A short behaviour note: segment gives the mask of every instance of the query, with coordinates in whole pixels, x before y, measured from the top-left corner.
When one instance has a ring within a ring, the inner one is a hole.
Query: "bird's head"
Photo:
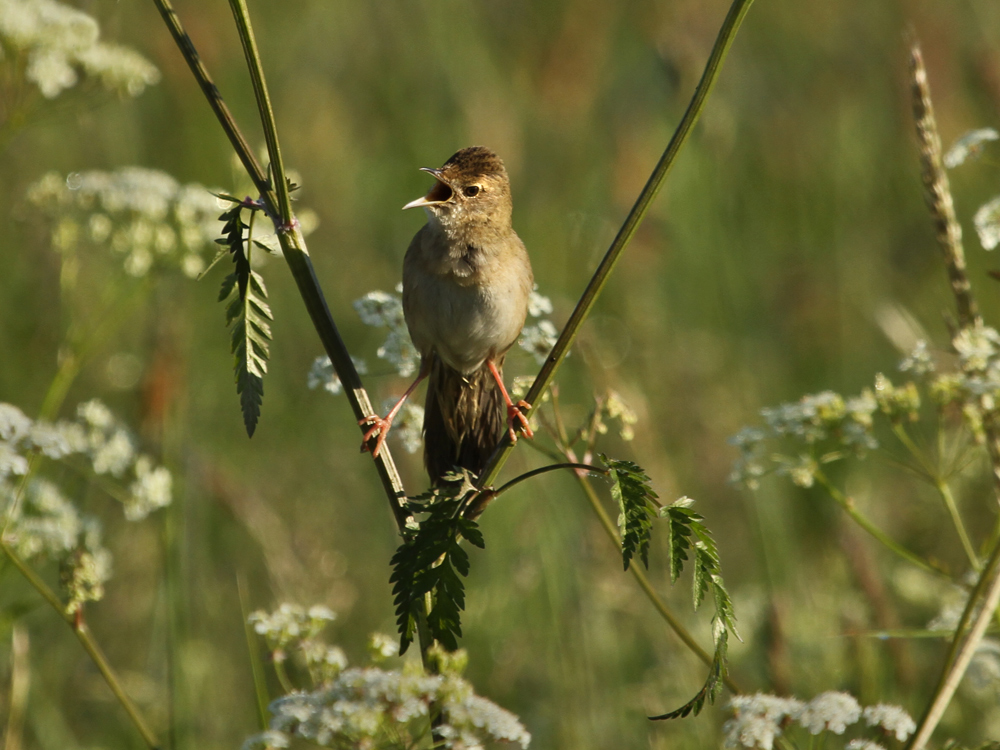
[[[509,179],[502,160],[490,150],[481,146],[473,146],[458,151],[439,169],[421,168],[434,177],[436,182],[426,195],[407,204],[402,208],[424,207],[430,217],[448,228],[461,224],[473,224],[488,223],[509,228],[511,217],[511,203]]]

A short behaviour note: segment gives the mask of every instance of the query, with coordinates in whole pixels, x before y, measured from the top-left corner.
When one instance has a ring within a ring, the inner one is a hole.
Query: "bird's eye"
[[[464,188],[463,191],[464,195],[468,197],[473,197],[477,195],[480,191],[480,186],[476,185],[471,185]]]

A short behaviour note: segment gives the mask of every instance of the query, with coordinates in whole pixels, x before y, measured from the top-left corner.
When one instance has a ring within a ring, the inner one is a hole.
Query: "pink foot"
[[[370,449],[368,443],[374,435],[378,435],[375,446],[371,451],[373,458],[378,456],[381,448],[387,436],[392,423],[392,417],[384,419],[376,415],[372,415],[358,421],[358,424],[363,427],[370,426],[370,429],[364,434],[361,449],[362,454]]]
[[[530,411],[531,405],[522,399],[516,404],[509,404],[507,407],[507,417],[509,434],[512,443],[516,443],[518,438],[515,428],[515,421],[517,421],[520,427],[520,431],[529,439],[534,437],[533,432],[526,417],[521,410]]]

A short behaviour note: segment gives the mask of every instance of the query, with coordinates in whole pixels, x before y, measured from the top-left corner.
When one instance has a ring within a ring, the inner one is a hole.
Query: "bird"
[[[428,222],[414,235],[403,260],[403,300],[404,320],[421,360],[418,376],[384,418],[372,415],[358,421],[366,430],[361,448],[377,456],[399,410],[421,381],[428,379],[424,421],[424,461],[432,486],[458,467],[479,476],[505,431],[515,443],[519,432],[530,438],[534,436],[525,414],[532,406],[525,401],[513,402],[503,382],[502,370],[506,354],[516,342],[523,328],[534,283],[532,267],[524,244],[513,228],[510,183],[503,161],[492,150],[480,145],[457,150],[439,169],[421,168],[436,180],[426,195],[408,203],[402,209],[424,208]]]

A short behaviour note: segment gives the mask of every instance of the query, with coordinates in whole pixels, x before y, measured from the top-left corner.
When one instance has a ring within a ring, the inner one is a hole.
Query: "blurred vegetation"
[[[921,626],[940,608],[931,585],[865,537],[821,491],[768,480],[753,497],[726,483],[737,451],[725,441],[768,405],[828,388],[851,394],[897,368],[900,320],[911,317],[942,347],[950,339],[941,314],[953,306],[921,191],[902,31],[910,24],[922,40],[943,139],[1000,121],[1000,7],[989,0],[801,3],[758,1],[746,20],[699,126],[558,377],[565,411],[585,416],[593,394],[614,387],[640,415],[635,442],[607,438],[606,452],[640,463],[664,500],[690,495],[716,537],[744,643],[732,643],[732,673],[744,687],[808,697],[827,689],[847,689],[864,702],[892,701],[919,715],[943,655],[942,641],[872,639],[868,631]],[[136,527],[93,498],[85,510],[103,518],[115,573],[104,601],[87,610],[90,627],[159,733],[183,747],[234,748],[256,727],[256,706],[236,577],[246,576],[249,610],[289,601],[335,609],[334,638],[356,662],[371,631],[394,632],[388,562],[397,543],[395,526],[346,401],[304,387],[311,362],[322,351],[285,266],[273,259],[262,268],[276,320],[262,413],[253,441],[242,427],[219,291],[220,268],[198,284],[176,272],[126,282],[119,259],[97,252],[81,257],[72,306],[60,303],[60,260],[25,192],[41,175],[136,165],[164,170],[181,181],[239,190],[227,143],[151,3],[93,2],[80,4],[101,21],[102,37],[136,47],[160,69],[163,80],[135,99],[79,94],[40,108],[0,154],[0,203],[7,208],[0,240],[0,398],[36,416],[54,375],[66,329],[95,319],[110,284],[139,286],[117,313],[122,323],[83,366],[62,411],[97,395],[140,432],[145,447],[175,471],[175,504]],[[512,178],[516,228],[529,249],[540,291],[553,298],[557,324],[566,317],[682,114],[728,4],[725,0],[351,3],[297,0],[251,6],[287,162],[302,181],[299,203],[320,215],[309,249],[333,313],[352,352],[373,361],[380,334],[360,322],[350,303],[372,289],[391,290],[400,280],[402,254],[423,217],[398,210],[428,186],[417,167],[438,165],[459,147],[482,142],[503,155]],[[682,647],[627,575],[572,477],[549,474],[511,491],[481,519],[487,549],[473,551],[463,645],[469,652],[468,678],[478,691],[520,716],[539,748],[716,747],[726,713],[720,706],[681,722],[651,723],[644,718],[683,704],[704,681],[704,666]],[[40,748],[139,747],[139,739],[74,637],[7,566],[0,597],[7,613],[24,606],[32,677],[23,746]],[[837,480],[892,537],[960,573],[964,558],[939,505],[923,486],[874,457],[839,470]],[[177,0],[177,9],[243,129],[258,133],[252,93],[227,4]],[[958,215],[966,229],[970,275],[987,321],[998,321],[997,286],[984,272],[997,264],[976,245],[970,215],[997,190],[997,164],[986,161],[951,173]],[[990,694],[962,691],[942,723],[942,734],[967,741],[999,734],[995,686]],[[691,614],[687,585],[670,589],[665,543],[653,530],[650,577],[707,647],[708,613]],[[986,473],[979,471],[957,491],[977,545],[997,521]],[[403,380],[375,366],[365,379],[376,403],[403,390]],[[395,450],[408,487],[418,491],[426,481],[418,457]],[[0,647],[0,708],[10,695],[11,649]],[[534,360],[521,351],[510,358],[509,376],[534,373]],[[505,470],[510,477],[539,460],[522,447]],[[0,641],[11,643],[12,615],[3,616]],[[122,355],[137,363],[133,377],[121,376]]]

